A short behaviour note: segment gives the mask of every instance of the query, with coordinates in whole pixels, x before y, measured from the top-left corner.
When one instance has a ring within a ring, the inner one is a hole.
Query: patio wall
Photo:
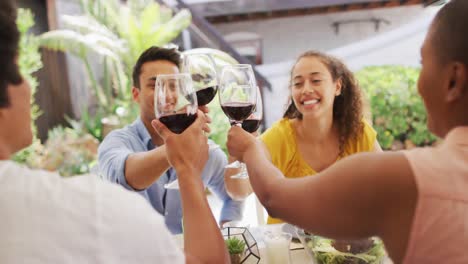
[[[429,26],[430,21],[438,7],[423,8],[418,6],[390,8],[368,11],[357,11],[297,18],[275,19],[271,21],[254,21],[218,26],[218,29],[226,34],[236,31],[247,31],[254,32],[263,36],[264,50],[263,58],[266,63],[256,67],[272,84],[272,92],[264,91],[265,116],[266,126],[271,126],[274,122],[282,117],[289,96],[288,85],[290,70],[297,56],[308,49],[315,49],[329,53],[343,59],[348,66],[354,71],[366,66],[391,64],[408,65],[415,66],[419,65],[419,49]],[[372,24],[362,23],[341,26],[339,35],[336,35],[330,25],[333,21],[351,18],[363,18],[367,16],[381,17],[392,21],[391,25],[383,27],[376,33]],[[310,33],[312,26],[314,31]]]

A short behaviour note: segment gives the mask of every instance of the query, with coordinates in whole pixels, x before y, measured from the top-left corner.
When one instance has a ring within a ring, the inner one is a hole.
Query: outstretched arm
[[[358,154],[342,160],[316,176],[296,179],[286,179],[279,170],[272,165],[265,156],[259,142],[249,135],[236,128],[230,128],[228,146],[230,154],[246,162],[252,187],[262,203],[271,215],[304,228],[312,232],[326,236],[340,239],[359,238],[378,235],[383,238],[390,253],[395,260],[401,259],[406,247],[417,198],[417,187],[409,164],[402,153],[393,152],[376,154],[368,153]]]
[[[165,146],[161,146],[153,150],[149,151],[137,152],[129,139],[129,135],[126,133],[115,131],[106,137],[99,147],[99,163],[102,174],[110,181],[121,184],[126,188],[132,190],[141,190],[145,189],[155,182],[169,167],[169,163],[167,160]]]
[[[131,185],[135,189],[140,190],[145,189],[152,185],[169,168],[169,163],[167,160],[166,155],[165,146],[161,146],[157,148],[150,151],[145,152],[133,153],[129,155],[125,162],[125,177],[129,185]]]
[[[198,117],[194,123],[180,135],[171,133],[163,124],[156,120],[153,121],[153,126],[165,141],[168,160],[175,169],[178,175],[184,221],[184,247],[187,257],[187,263],[229,263],[229,256],[223,238],[209,206],[205,193],[201,175],[205,164],[208,159],[208,150],[207,139],[203,132],[203,128],[205,125],[205,115],[200,111],[198,111]]]

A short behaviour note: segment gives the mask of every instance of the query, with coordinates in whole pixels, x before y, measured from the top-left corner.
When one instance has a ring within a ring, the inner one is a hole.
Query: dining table
[[[285,231],[284,224],[274,224],[270,225],[261,225],[247,228],[255,240],[257,244],[259,251],[260,255],[260,259],[258,263],[263,264],[268,264],[268,261],[266,257],[266,249],[264,239],[264,234],[268,232],[276,233]],[[305,249],[303,245],[297,240],[293,239],[290,244],[290,256],[291,264],[317,264]],[[177,242],[182,249],[183,246],[183,235],[176,235],[175,237]],[[390,258],[386,257],[382,264],[393,264]]]

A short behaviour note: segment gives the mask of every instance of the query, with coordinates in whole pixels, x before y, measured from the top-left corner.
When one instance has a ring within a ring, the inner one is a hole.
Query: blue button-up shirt
[[[127,182],[125,176],[125,163],[128,156],[133,153],[148,151],[158,147],[153,144],[149,133],[139,117],[134,123],[121,129],[115,130],[106,136],[104,140],[99,147],[98,155],[100,174],[102,177],[112,182],[117,183],[129,190],[135,191],[142,195],[153,207],[157,211],[165,217],[165,221],[170,231],[174,234],[178,234],[182,232],[182,211],[181,200],[179,190],[165,189],[164,185],[178,179],[175,170],[171,168],[149,187],[144,190],[134,190]],[[221,212],[220,221],[242,220],[243,202],[233,201],[227,194],[224,183],[224,167],[227,163],[226,157],[223,151],[219,149],[210,150],[209,157],[202,174],[202,182],[223,201],[223,206]]]

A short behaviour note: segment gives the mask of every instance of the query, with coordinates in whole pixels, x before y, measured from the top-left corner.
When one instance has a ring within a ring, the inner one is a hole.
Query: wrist
[[[247,147],[243,153],[242,154],[241,159],[244,163],[244,161],[246,158],[248,156],[256,153],[258,149],[257,140],[255,139],[249,142]]]
[[[183,165],[185,166],[179,166],[175,168],[176,171],[178,176],[177,176],[178,178],[183,180],[187,178],[189,179],[196,178],[200,178],[201,180],[201,177],[193,177],[196,175],[201,175],[201,171],[196,168],[196,167],[191,166],[187,166]]]
[[[203,182],[201,178],[201,173],[194,172],[194,171],[185,170],[183,171],[176,171],[179,182],[179,187],[181,191],[186,190],[190,190],[195,192],[199,192],[197,191],[203,192],[204,188],[204,186]]]

